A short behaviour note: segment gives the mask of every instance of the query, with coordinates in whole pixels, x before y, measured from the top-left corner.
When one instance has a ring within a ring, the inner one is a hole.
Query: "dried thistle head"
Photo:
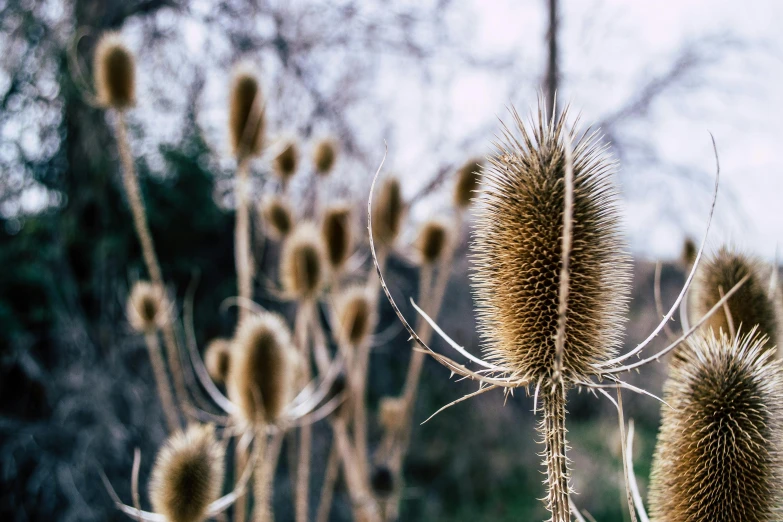
[[[417,243],[417,247],[423,263],[429,265],[435,264],[443,259],[450,249],[452,240],[450,227],[444,222],[440,220],[430,220],[423,224],[419,233]]]
[[[280,272],[284,290],[291,295],[300,300],[307,300],[316,298],[323,287],[327,274],[326,250],[321,236],[313,224],[308,222],[299,224],[286,241],[283,247],[280,259]]]
[[[274,239],[279,241],[287,237],[291,231],[294,225],[294,220],[293,213],[286,199],[276,196],[270,196],[264,200],[261,210],[263,220],[266,225],[267,233]]]
[[[392,247],[396,239],[400,232],[405,207],[403,202],[400,181],[395,177],[390,177],[385,179],[373,204],[372,209],[372,218],[374,238],[379,246],[387,249]]]
[[[221,493],[224,476],[224,459],[225,449],[216,439],[213,425],[190,425],[184,433],[179,432],[171,436],[158,453],[151,475],[150,486],[150,499],[155,512],[164,516],[168,522],[199,522],[205,519],[208,505],[218,499]]]
[[[454,190],[454,204],[459,209],[464,209],[468,207],[472,201],[481,185],[481,178],[482,160],[478,158],[474,158],[465,163],[457,172],[457,177]]]
[[[144,333],[150,333],[155,331],[165,323],[166,319],[166,304],[165,293],[162,288],[147,281],[137,281],[133,286],[127,302],[127,314],[130,324],[136,331]]]
[[[379,406],[379,424],[388,432],[396,432],[404,427],[406,410],[405,400],[400,397],[385,397],[381,399]]]
[[[781,417],[783,410],[783,381],[779,362],[772,359],[772,352],[764,347],[763,339],[754,333],[732,340],[725,334],[697,334],[689,340],[688,348],[676,352],[670,366],[670,376],[664,388],[664,400],[672,407],[662,406],[662,422],[651,473],[650,502],[652,519],[670,522],[729,521],[757,522],[779,520],[776,510],[781,489],[780,471]]]
[[[687,267],[691,267],[695,261],[697,255],[698,249],[695,243],[690,237],[686,237],[683,243],[683,247],[681,255],[681,261],[683,265]]]
[[[205,351],[205,366],[212,380],[219,384],[225,383],[227,378],[230,365],[230,351],[231,341],[223,338],[216,338],[209,343]]]
[[[316,145],[313,157],[313,164],[316,172],[319,174],[324,176],[329,174],[333,170],[337,155],[337,144],[331,139],[327,138],[319,141]]]
[[[296,141],[292,140],[287,143],[283,149],[273,160],[272,164],[273,170],[283,183],[287,183],[293,176],[296,172],[299,161],[299,151]]]
[[[229,103],[229,134],[232,150],[238,159],[260,154],[264,141],[265,123],[264,104],[259,81],[254,71],[245,65],[241,65],[234,74],[231,87]]]
[[[727,305],[734,330],[746,332],[758,324],[760,333],[766,336],[771,344],[776,344],[778,334],[777,309],[775,301],[767,294],[768,278],[759,260],[723,246],[712,258],[700,264],[696,274],[690,295],[689,312],[691,322],[695,323],[705,315],[721,298],[721,291],[724,295],[747,275],[751,278],[728,299]],[[717,333],[720,329],[729,334],[729,318],[725,312],[725,308],[721,308],[708,319],[703,327],[712,329]]]
[[[346,203],[341,203],[330,206],[326,209],[322,224],[322,235],[326,247],[327,259],[332,269],[336,271],[342,268],[345,263],[350,256],[353,244],[352,229],[352,213],[351,206]]]
[[[366,287],[360,286],[356,286],[345,289],[337,299],[336,307],[338,326],[338,336],[343,342],[353,346],[360,346],[365,342],[371,333],[374,312],[373,303]]]
[[[118,33],[110,32],[104,34],[100,39],[95,50],[93,67],[95,85],[98,102],[102,107],[109,107],[119,110],[123,110],[135,105],[135,59],[130,50],[126,47]]]
[[[594,135],[579,135],[565,128],[565,112],[553,125],[541,120],[530,133],[518,115],[514,113],[519,139],[506,127],[504,140],[484,171],[482,195],[478,202],[473,240],[471,246],[474,264],[471,276],[477,303],[479,327],[489,358],[510,369],[516,376],[539,382],[552,376],[555,362],[563,227],[565,158],[564,139],[572,141],[574,185],[572,246],[570,256],[570,276],[563,359],[563,370],[567,381],[580,382],[594,374],[593,365],[609,359],[616,353],[623,327],[629,292],[630,260],[619,232],[619,215],[612,177],[616,166]]]
[[[231,400],[236,404],[243,419],[250,423],[261,421],[265,423],[273,423],[277,421],[285,408],[293,398],[297,368],[297,361],[289,329],[282,318],[278,314],[264,313],[246,317],[239,325],[233,341],[227,387]],[[263,410],[256,405],[263,406]]]

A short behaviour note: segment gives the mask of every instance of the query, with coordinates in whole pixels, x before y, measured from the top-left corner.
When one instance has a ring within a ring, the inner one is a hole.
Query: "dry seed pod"
[[[351,224],[352,213],[350,205],[341,203],[329,207],[325,212],[322,225],[322,235],[326,247],[327,259],[333,271],[339,271],[350,256],[353,242]]]
[[[170,522],[200,522],[206,518],[207,507],[220,497],[224,476],[224,447],[216,440],[213,425],[191,425],[184,433],[179,432],[171,436],[159,452],[152,471],[150,485],[150,499],[155,512],[162,515]]]
[[[265,224],[267,233],[274,239],[279,241],[286,238],[291,231],[294,225],[294,220],[293,213],[287,201],[278,196],[271,196],[266,199],[262,205],[261,211],[264,224]]]
[[[417,246],[423,263],[428,264],[433,264],[438,262],[443,259],[444,255],[451,247],[451,231],[448,225],[439,220],[432,220],[425,223],[422,227],[418,237]]]
[[[379,465],[372,471],[371,482],[372,490],[376,497],[381,498],[387,498],[395,491],[395,482],[394,475],[388,467],[384,465]]]
[[[135,105],[135,60],[133,55],[125,45],[117,33],[110,32],[103,35],[98,43],[95,51],[93,69],[98,102],[102,107],[109,107],[119,110],[123,110]]]
[[[761,262],[753,258],[723,246],[713,257],[699,266],[690,295],[689,318],[692,325],[703,317],[721,298],[721,291],[724,295],[748,274],[751,278],[726,302],[735,331],[746,332],[758,324],[760,333],[766,336],[770,345],[776,344],[778,331],[776,302],[768,296],[767,289],[769,277],[764,275]],[[726,334],[730,332],[728,317],[722,307],[708,319],[704,326],[712,329],[716,334],[722,329]]]
[[[325,248],[321,236],[311,223],[302,223],[296,227],[284,244],[280,259],[280,271],[284,290],[297,299],[306,300],[315,298],[321,290],[327,274],[327,266]]]
[[[295,141],[291,140],[275,158],[272,163],[273,169],[276,174],[285,185],[295,174],[299,163],[299,152],[297,144]]]
[[[264,140],[265,125],[264,104],[259,80],[253,71],[245,66],[240,66],[235,73],[232,82],[229,104],[229,133],[232,150],[238,159],[260,154]]]
[[[329,174],[333,170],[337,155],[336,144],[330,139],[322,139],[315,147],[313,159],[314,166],[317,173],[324,176]]]
[[[616,166],[594,135],[580,135],[565,129],[566,113],[553,125],[535,125],[532,133],[528,132],[518,115],[514,113],[520,139],[512,138],[512,131],[506,128],[507,137],[483,174],[482,195],[476,212],[475,231],[471,249],[475,263],[472,277],[477,304],[479,326],[489,357],[521,377],[528,377],[534,382],[550,379],[554,371],[557,332],[564,204],[565,137],[572,141],[574,182],[573,228],[563,361],[565,382],[585,382],[595,373],[594,365],[614,357],[621,340],[628,300],[631,271],[630,259],[620,235],[619,214],[615,189],[612,178]]]
[[[205,365],[209,374],[213,381],[219,384],[225,383],[228,374],[230,363],[230,340],[221,338],[217,338],[212,340],[207,346],[205,353]]]
[[[351,346],[361,346],[370,335],[373,322],[373,306],[366,287],[356,286],[346,289],[338,298],[336,306],[339,331],[338,335],[341,340]]]
[[[265,313],[249,316],[240,323],[233,341],[227,386],[230,398],[237,405],[244,420],[252,422],[261,420],[266,423],[274,423],[293,398],[297,366],[290,332],[283,319],[278,314]],[[263,411],[256,407],[260,400]]]
[[[686,237],[684,241],[681,256],[681,261],[683,265],[689,268],[693,265],[698,251],[697,247],[693,240],[689,237]]]
[[[650,499],[651,517],[655,520],[670,522],[712,521],[717,522],[757,522],[779,520],[776,510],[782,485],[780,478],[783,401],[783,381],[779,362],[772,359],[772,352],[764,348],[764,339],[752,333],[739,339],[730,339],[727,335],[697,334],[690,339],[688,348],[678,351],[670,364],[670,376],[664,388],[664,399],[667,404],[662,407],[662,421],[651,474]]]
[[[393,246],[393,244],[400,232],[404,210],[404,203],[402,199],[402,195],[400,183],[397,178],[392,177],[385,180],[380,189],[372,208],[372,218],[374,238],[379,246],[387,249]]]
[[[462,209],[467,208],[476,194],[481,184],[481,173],[482,163],[481,159],[473,159],[464,164],[457,172],[457,178],[454,191],[454,203],[457,208]]]
[[[404,399],[400,397],[385,397],[381,399],[379,407],[379,423],[387,432],[398,432],[404,425],[406,408]]]
[[[127,302],[127,313],[130,324],[137,332],[149,333],[153,332],[165,323],[165,294],[161,288],[147,281],[137,281],[133,286]]]

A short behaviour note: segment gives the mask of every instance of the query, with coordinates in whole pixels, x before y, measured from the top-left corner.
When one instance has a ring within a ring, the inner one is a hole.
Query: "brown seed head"
[[[366,288],[362,286],[355,286],[347,289],[339,296],[336,306],[339,329],[338,335],[343,342],[355,347],[363,344],[371,333],[374,312],[372,302]]]
[[[394,177],[386,179],[380,189],[372,208],[372,219],[374,238],[379,246],[387,249],[392,247],[397,237],[400,233],[404,210],[404,204],[399,180]]]
[[[133,286],[127,302],[127,311],[128,319],[132,327],[138,332],[149,333],[153,332],[165,323],[166,318],[165,307],[165,293],[161,288],[147,281],[137,281]]]
[[[400,397],[385,397],[381,399],[379,407],[379,421],[381,426],[388,432],[397,432],[404,426],[406,409],[404,399]]]
[[[350,256],[353,242],[351,222],[352,214],[350,205],[341,203],[329,207],[325,212],[322,227],[322,235],[326,247],[327,259],[332,269],[338,272]]]
[[[454,191],[454,203],[457,208],[463,209],[468,207],[479,189],[481,184],[481,179],[482,159],[475,158],[464,164],[457,172],[457,178]]]
[[[776,303],[767,293],[768,276],[759,260],[723,246],[712,258],[700,264],[690,294],[689,318],[692,324],[702,318],[721,298],[721,291],[724,295],[747,275],[751,278],[728,299],[727,304],[732,322],[736,331],[747,332],[754,326],[759,325],[759,332],[768,338],[768,342],[774,346],[777,342],[778,328]],[[726,334],[730,332],[728,318],[723,307],[721,308],[704,323],[705,329],[712,328],[716,333],[722,329]]]
[[[373,469],[370,481],[372,490],[376,497],[381,498],[388,498],[395,490],[395,480],[394,475],[389,467],[382,464],[377,466]]]
[[[279,196],[271,196],[264,200],[261,210],[263,219],[266,226],[267,233],[275,240],[281,240],[286,238],[291,231],[294,225],[294,220],[293,213],[287,201]]]
[[[124,44],[118,33],[110,32],[104,34],[98,42],[94,56],[94,77],[98,103],[104,107],[109,107],[119,110],[123,110],[135,105],[135,63],[134,56]]]
[[[230,340],[221,338],[215,338],[207,346],[205,353],[205,365],[212,380],[218,384],[222,384],[226,381],[230,365]]]
[[[210,425],[190,425],[184,433],[178,432],[171,436],[159,452],[152,471],[150,485],[150,499],[155,512],[162,515],[170,522],[199,522],[205,519],[208,505],[218,499],[221,493],[224,476],[224,448],[215,438],[214,427]]]
[[[273,169],[276,175],[286,184],[293,176],[296,172],[299,161],[299,152],[297,144],[293,139],[287,143],[283,149],[274,159],[272,163]]]
[[[233,152],[239,159],[260,154],[264,143],[265,122],[264,103],[258,78],[252,70],[241,65],[234,75],[232,82],[229,104],[229,135]]]
[[[231,400],[236,404],[243,419],[248,422],[262,421],[266,423],[275,423],[293,397],[297,367],[296,358],[290,332],[283,319],[278,314],[264,313],[262,314],[249,316],[241,322],[233,340],[227,387]],[[263,411],[257,408],[257,404],[263,405]]]
[[[693,265],[698,251],[697,247],[691,238],[686,237],[684,241],[681,256],[681,261],[683,265],[689,268]]]
[[[325,248],[322,237],[312,223],[300,223],[284,244],[280,259],[280,270],[283,286],[286,291],[297,299],[306,300],[315,298],[320,293],[327,275],[327,266]]]
[[[419,234],[417,244],[423,264],[433,264],[442,260],[444,256],[451,248],[451,231],[449,226],[444,222],[440,220],[430,220],[423,225]]]
[[[667,404],[662,407],[662,422],[651,473],[650,504],[652,519],[669,522],[713,521],[718,522],[765,522],[779,519],[776,513],[777,499],[782,486],[780,476],[781,415],[783,411],[783,382],[780,363],[772,359],[772,352],[764,347],[763,339],[753,333],[738,339],[729,339],[728,335],[694,334],[686,348],[676,353],[670,365],[670,376],[664,388],[664,399]]]
[[[332,171],[337,157],[337,147],[334,141],[330,139],[323,139],[317,143],[314,152],[313,160],[315,169],[318,174],[327,175]]]
[[[620,342],[629,293],[630,261],[619,233],[619,215],[612,177],[615,166],[594,136],[577,136],[574,130],[565,130],[566,110],[554,126],[544,121],[539,111],[540,120],[530,134],[515,111],[514,116],[519,139],[506,127],[506,137],[483,175],[483,188],[476,213],[475,230],[471,248],[475,263],[471,274],[477,304],[479,327],[490,358],[509,368],[520,377],[538,381],[550,378],[554,370],[557,333],[564,203],[565,139],[566,132],[573,144],[574,198],[572,247],[570,257],[570,274],[563,368],[566,381],[582,381],[594,374],[593,365],[613,357]]]

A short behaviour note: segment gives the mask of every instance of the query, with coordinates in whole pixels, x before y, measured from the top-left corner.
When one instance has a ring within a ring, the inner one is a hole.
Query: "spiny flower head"
[[[261,421],[268,423],[276,422],[292,399],[297,371],[297,358],[288,327],[280,315],[269,313],[247,316],[239,325],[233,341],[227,387],[231,400],[236,404],[243,419],[250,423]],[[263,411],[256,406],[263,405]]]
[[[372,208],[372,218],[374,239],[381,248],[391,248],[400,232],[405,207],[403,202],[400,181],[395,177],[389,177],[384,180]]]
[[[299,151],[296,141],[290,140],[284,147],[280,153],[275,157],[272,163],[273,169],[275,173],[283,183],[287,183],[293,176],[296,172],[299,161]]]
[[[766,336],[770,344],[774,345],[777,341],[778,330],[777,315],[777,303],[767,293],[769,275],[765,273],[760,261],[729,248],[723,246],[713,257],[699,266],[690,295],[690,319],[693,324],[703,317],[721,298],[721,291],[724,295],[747,275],[751,277],[728,300],[726,304],[735,330],[745,332],[758,325],[760,333]],[[728,317],[723,306],[707,320],[704,327],[713,329],[716,333],[722,329],[725,333],[730,333]]]
[[[261,212],[263,220],[266,225],[267,232],[273,239],[280,240],[285,239],[291,231],[294,226],[294,220],[293,213],[287,201],[279,196],[270,196],[263,201]]]
[[[471,250],[474,263],[472,274],[480,329],[489,357],[518,377],[538,382],[552,377],[555,362],[565,198],[564,181],[566,163],[564,144],[566,137],[572,142],[574,183],[573,228],[563,370],[567,380],[582,382],[595,374],[594,365],[613,357],[621,339],[629,292],[630,261],[620,234],[616,192],[612,180],[615,167],[595,135],[576,135],[575,130],[566,130],[567,111],[553,124],[547,123],[539,110],[539,122],[530,133],[515,111],[514,116],[519,139],[506,127],[505,137],[484,173],[482,194],[479,198]]]
[[[732,340],[724,332],[717,336],[710,332],[693,335],[686,348],[676,352],[670,366],[670,376],[664,388],[664,399],[668,405],[662,406],[662,419],[651,477],[650,503],[652,519],[670,522],[712,521],[717,522],[765,522],[779,519],[776,511],[781,484],[781,415],[783,411],[783,381],[780,364],[764,345],[764,339],[754,332]]]
[[[417,242],[417,246],[423,263],[429,265],[436,263],[441,260],[451,247],[451,231],[449,226],[441,220],[434,219],[425,222],[421,228]]]
[[[326,209],[322,224],[322,235],[326,247],[327,259],[330,265],[333,270],[339,270],[344,264],[350,256],[353,242],[352,231],[352,217],[351,206],[346,203],[339,203],[333,205]]]
[[[284,290],[297,299],[302,300],[312,299],[318,296],[326,279],[327,273],[326,251],[322,237],[312,223],[306,222],[298,225],[284,244],[280,260],[280,271]]]
[[[232,81],[229,105],[229,134],[232,150],[238,159],[260,154],[264,143],[265,122],[264,105],[260,84],[255,72],[248,65],[242,65],[237,68]]]
[[[338,334],[341,340],[351,346],[359,346],[364,343],[371,333],[374,310],[367,288],[362,286],[353,286],[343,291],[338,298],[336,305],[338,325]]]
[[[454,190],[454,203],[457,208],[462,209],[467,208],[475,196],[481,184],[481,178],[482,160],[478,158],[474,158],[465,163],[457,172],[457,178]]]
[[[130,324],[136,331],[144,333],[150,333],[155,331],[165,323],[166,319],[166,315],[165,294],[162,288],[147,281],[137,281],[133,286],[127,302],[127,314]]]
[[[123,110],[135,105],[135,62],[133,54],[125,45],[118,33],[110,32],[103,35],[97,45],[94,56],[94,76],[98,102],[102,107],[109,107],[119,110]]]
[[[223,384],[226,380],[230,364],[230,348],[231,344],[230,340],[222,338],[215,338],[207,346],[205,353],[205,365],[209,374],[213,381],[219,384]]]
[[[337,155],[336,144],[332,139],[327,138],[319,141],[316,145],[313,157],[313,164],[317,173],[325,176],[331,172],[335,163]]]
[[[200,522],[206,518],[208,505],[220,497],[224,476],[224,459],[225,449],[215,438],[214,427],[210,425],[191,425],[184,433],[179,432],[172,435],[158,453],[152,472],[150,484],[150,499],[156,513],[163,515],[169,522]]]

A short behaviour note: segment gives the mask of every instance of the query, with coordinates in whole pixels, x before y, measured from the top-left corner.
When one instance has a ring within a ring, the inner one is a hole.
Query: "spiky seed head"
[[[229,102],[229,134],[232,150],[238,159],[260,154],[264,143],[265,124],[264,103],[259,80],[253,70],[245,64],[239,66],[233,76]]]
[[[395,491],[395,481],[393,473],[388,467],[382,464],[375,466],[372,472],[371,479],[371,487],[376,497],[381,498],[387,498]]]
[[[363,344],[371,333],[374,312],[371,298],[366,287],[360,286],[347,287],[338,298],[336,305],[338,325],[338,335],[341,341],[351,346],[359,346]]]
[[[147,281],[137,281],[133,286],[127,302],[127,314],[130,324],[136,331],[144,333],[150,333],[161,327],[165,323],[166,317],[166,303],[165,294],[162,288]]]
[[[340,203],[331,206],[325,210],[322,226],[322,235],[326,247],[327,259],[332,269],[336,271],[342,268],[349,257],[351,253],[353,241],[352,232],[352,215],[351,206],[345,203]]]
[[[205,519],[208,505],[218,499],[221,493],[224,476],[224,463],[225,449],[216,439],[213,425],[190,425],[185,432],[179,432],[172,435],[158,453],[151,475],[150,486],[150,499],[155,512],[162,515],[170,522],[199,522]]]
[[[454,203],[457,208],[462,209],[467,208],[472,201],[480,187],[481,183],[481,178],[482,160],[478,158],[474,158],[465,163],[457,172],[457,177],[454,192]]]
[[[440,220],[431,220],[424,223],[420,231],[417,243],[417,245],[423,264],[433,264],[442,260],[451,247],[451,229],[446,223]]]
[[[767,337],[770,344],[776,344],[778,335],[777,308],[774,299],[768,296],[767,289],[769,277],[759,260],[727,247],[721,247],[717,253],[708,260],[699,264],[690,295],[689,318],[692,324],[701,319],[721,298],[721,291],[724,295],[730,290],[746,275],[750,275],[749,280],[728,299],[727,304],[732,323],[736,331],[746,332],[758,324],[761,333]],[[712,328],[716,333],[721,329],[725,332],[730,332],[728,318],[722,306],[718,311],[711,316],[704,325],[705,329]]]
[[[112,32],[104,34],[99,41],[95,51],[93,68],[95,85],[98,103],[104,107],[109,107],[119,110],[123,110],[135,105],[135,60],[133,55],[123,42],[119,34]]]
[[[294,218],[291,208],[286,200],[278,196],[270,196],[263,201],[261,211],[264,224],[265,222],[267,232],[274,240],[281,240],[286,238],[291,231],[294,225]]]
[[[667,522],[730,521],[757,522],[779,520],[776,514],[777,500],[782,485],[780,476],[781,416],[783,412],[783,380],[779,361],[773,360],[772,352],[764,347],[763,339],[754,332],[731,340],[724,332],[716,336],[711,332],[695,334],[686,349],[676,352],[670,366],[670,376],[664,387],[665,404],[662,408],[662,422],[653,462],[650,490],[651,518]]]
[[[385,397],[381,399],[379,406],[379,424],[388,432],[396,432],[403,428],[405,421],[406,407],[404,398],[399,397]]]
[[[306,222],[298,225],[284,244],[280,260],[280,271],[284,290],[299,300],[308,300],[317,297],[323,286],[327,275],[326,251],[322,237],[312,223]]]
[[[221,385],[226,381],[230,365],[230,340],[221,338],[215,338],[207,346],[205,353],[205,365],[208,372],[213,381]]]
[[[380,189],[372,208],[372,217],[374,238],[381,248],[391,248],[400,232],[404,210],[405,210],[400,183],[396,177],[391,177],[385,179]]]
[[[272,423],[276,422],[292,399],[298,370],[297,359],[288,327],[279,315],[271,313],[263,313],[246,317],[239,325],[232,344],[227,387],[230,399],[238,406],[241,417],[249,423],[257,422]],[[260,404],[264,411],[256,406]]]
[[[681,261],[683,265],[687,267],[691,267],[695,261],[698,251],[697,247],[693,240],[689,237],[686,237],[683,243],[683,247],[681,255]]]
[[[336,161],[337,153],[337,144],[331,139],[327,138],[321,140],[316,144],[313,157],[314,166],[317,173],[324,176],[329,174],[332,170]]]
[[[566,112],[553,124],[547,122],[539,109],[539,121],[529,133],[517,113],[513,113],[519,139],[506,126],[505,135],[483,176],[482,196],[478,201],[472,249],[474,264],[471,276],[477,303],[479,328],[489,356],[520,377],[539,381],[551,377],[555,363],[564,205],[565,137],[572,141],[574,179],[573,230],[563,369],[566,380],[582,381],[594,374],[593,365],[614,356],[621,338],[629,292],[630,260],[619,232],[619,212],[612,177],[616,167],[594,135],[581,135],[565,128]]]
[[[299,151],[296,141],[290,140],[284,147],[280,153],[275,157],[272,163],[273,170],[280,180],[286,183],[293,177],[297,169],[299,161]]]

